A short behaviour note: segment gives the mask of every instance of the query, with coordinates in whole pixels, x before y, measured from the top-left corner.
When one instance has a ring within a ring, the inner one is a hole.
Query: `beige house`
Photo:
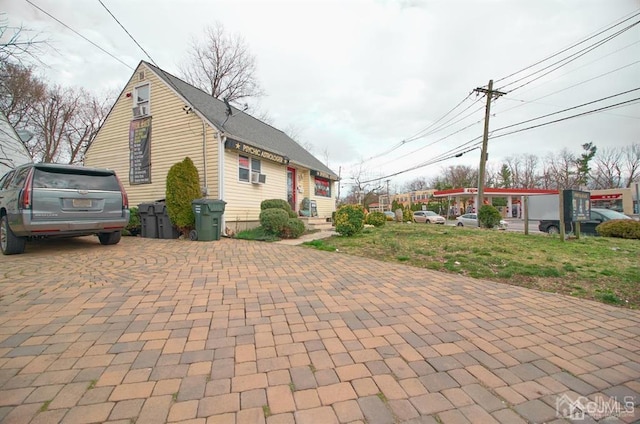
[[[266,199],[285,199],[300,215],[309,216],[309,208],[319,220],[330,219],[335,207],[335,186],[338,176],[310,153],[283,132],[218,99],[142,60],[124,88],[86,154],[85,165],[114,169],[125,186],[132,206],[165,198],[166,177],[170,167],[187,156],[191,158],[198,170],[204,197],[227,201],[222,228],[234,232],[259,225],[260,202]]]

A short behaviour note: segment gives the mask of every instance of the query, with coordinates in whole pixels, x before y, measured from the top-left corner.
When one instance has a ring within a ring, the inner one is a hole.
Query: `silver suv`
[[[6,255],[23,253],[28,238],[45,237],[69,237],[96,234],[103,245],[117,244],[121,237],[121,231],[129,222],[128,198],[125,191],[115,173],[111,170],[68,165],[46,164],[25,164],[5,174],[0,181],[0,245],[2,253]]]

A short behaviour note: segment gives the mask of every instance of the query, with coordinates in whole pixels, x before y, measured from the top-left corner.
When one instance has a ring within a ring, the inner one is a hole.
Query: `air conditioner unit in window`
[[[266,181],[266,176],[265,174],[261,174],[257,172],[252,172],[251,175],[251,183],[256,184],[264,184]]]
[[[137,118],[145,116],[148,114],[147,109],[147,107],[143,105],[139,106],[133,107],[133,114],[134,118]]]

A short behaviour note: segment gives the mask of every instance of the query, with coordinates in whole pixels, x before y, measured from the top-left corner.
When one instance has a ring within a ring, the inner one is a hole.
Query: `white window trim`
[[[248,155],[238,154],[237,162],[237,176],[238,182],[251,184],[251,176],[253,172],[262,173],[262,160],[258,158]],[[240,175],[239,170],[242,169],[248,169],[249,173],[248,180],[240,179]],[[240,157],[247,158],[249,162],[249,168],[240,167]],[[253,162],[255,159],[260,165],[260,168],[257,172],[253,167]]]
[[[133,107],[144,106],[146,109],[146,114],[143,116],[150,116],[151,114],[150,106],[151,94],[151,84],[148,80],[135,85],[133,89],[132,95]],[[148,86],[149,95],[148,96],[148,100],[143,102],[138,102],[137,97],[137,90],[144,86]]]

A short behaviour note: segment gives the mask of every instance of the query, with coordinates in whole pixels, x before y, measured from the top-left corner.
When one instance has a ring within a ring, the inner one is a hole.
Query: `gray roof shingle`
[[[310,169],[327,173],[337,180],[337,175],[309,152],[283,132],[232,106],[232,115],[227,119],[227,108],[224,102],[189,84],[161,69],[147,62],[142,61],[147,67],[155,72],[157,76],[175,90],[195,109],[218,128],[222,130],[228,138],[237,138],[262,149],[283,155],[289,158],[292,163],[304,166]]]

